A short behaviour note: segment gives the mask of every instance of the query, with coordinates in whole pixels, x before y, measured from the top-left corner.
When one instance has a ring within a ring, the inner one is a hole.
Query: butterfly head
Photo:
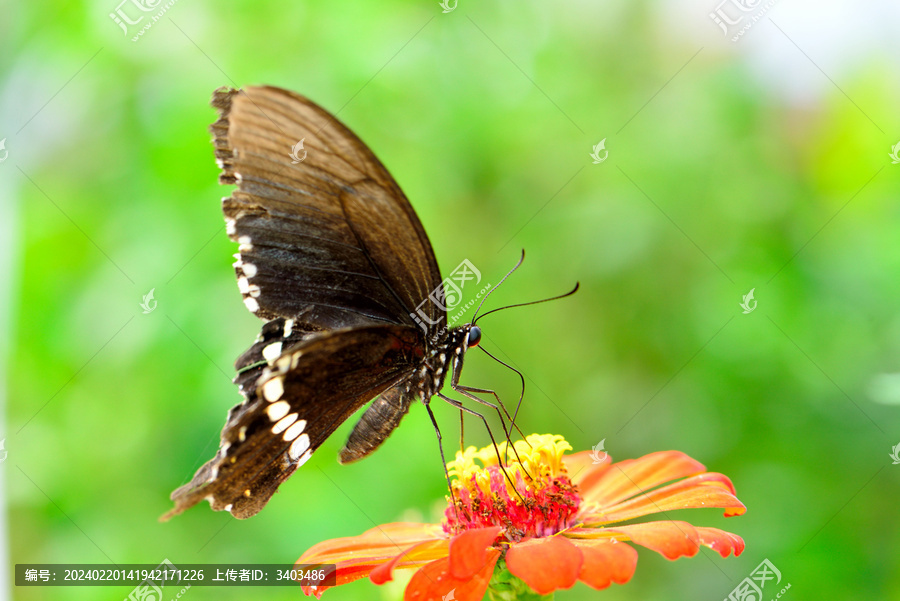
[[[451,328],[447,343],[447,345],[451,351],[455,351],[456,355],[463,353],[467,350],[476,346],[480,343],[482,336],[482,332],[481,328],[473,323],[469,323],[455,328]]]

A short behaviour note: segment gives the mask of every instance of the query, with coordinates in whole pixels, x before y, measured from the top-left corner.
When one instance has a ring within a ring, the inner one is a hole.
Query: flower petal
[[[637,551],[630,545],[612,540],[584,540],[577,539],[570,541],[582,551],[583,562],[579,575],[579,580],[598,590],[606,588],[612,583],[623,584],[628,582],[634,574],[638,557]]]
[[[423,542],[435,542],[438,549],[442,544],[445,550],[449,542],[439,525],[410,523],[389,523],[369,530],[358,536],[341,538],[324,541],[315,545],[301,555],[296,564],[336,564],[336,585],[345,584],[369,575],[372,570],[382,564],[394,560],[404,550]],[[303,592],[308,595],[314,594],[319,598],[328,587],[302,587]],[[429,562],[434,558],[422,559],[419,563]],[[409,563],[407,567],[418,563]]]
[[[735,556],[739,556],[744,550],[744,541],[740,536],[719,529],[707,527],[695,527],[700,537],[700,543],[719,553],[723,558],[728,557],[732,551]]]
[[[623,502],[584,514],[582,518],[585,523],[592,524],[618,522],[646,515],[679,509],[696,508],[724,508],[727,517],[740,515],[746,512],[746,507],[735,497],[732,483],[726,476],[715,473],[703,473],[639,495]]]
[[[510,573],[522,580],[532,589],[539,594],[546,595],[558,589],[567,589],[573,586],[579,577],[583,561],[582,551],[564,536],[552,536],[554,537],[533,539],[511,545],[506,555],[506,562]]]
[[[700,536],[695,527],[684,521],[655,521],[645,523],[620,526],[608,529],[625,535],[635,543],[658,552],[668,559],[673,560],[683,556],[692,557],[699,552]]]
[[[301,556],[299,563],[333,563],[345,558],[353,558],[363,554],[375,556],[388,555],[392,557],[402,549],[424,541],[447,537],[439,525],[414,523],[391,523],[380,525],[357,536],[332,539],[314,545]]]
[[[617,503],[672,480],[705,472],[705,466],[683,453],[676,451],[665,451],[649,454],[637,459],[626,460],[608,465],[602,464],[593,469],[583,469],[573,480],[579,487],[584,501],[597,504],[601,508]],[[582,452],[574,455],[576,463],[583,463]]]
[[[500,550],[491,548],[486,554],[486,561],[482,569],[468,578],[464,579],[454,578],[450,572],[450,557],[437,560],[425,566],[415,573],[405,591],[404,601],[434,601],[442,599],[453,593],[452,598],[458,601],[482,601],[496,563],[500,556]]]
[[[569,455],[563,456],[563,461],[570,479],[574,482],[581,482],[593,472],[604,469],[612,462],[611,458],[607,453],[595,454],[591,451],[583,451]],[[596,458],[600,459],[598,462]]]
[[[449,542],[450,572],[454,578],[467,579],[482,569],[487,558],[488,549],[503,528],[496,526],[469,530],[455,537]]]
[[[369,575],[374,584],[379,585],[392,580],[392,573],[395,568],[406,568],[420,566],[448,555],[448,541],[444,539],[424,541],[398,553],[393,559],[374,568]]]

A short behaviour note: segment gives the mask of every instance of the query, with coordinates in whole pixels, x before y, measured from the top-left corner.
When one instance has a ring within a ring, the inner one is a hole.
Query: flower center
[[[445,513],[444,530],[451,536],[469,529],[491,526],[502,526],[508,539],[515,541],[527,538],[548,536],[572,526],[581,501],[577,488],[570,480],[562,459],[564,452],[573,449],[562,436],[532,434],[510,446],[505,441],[495,449],[492,445],[478,450],[474,446],[456,454],[456,459],[447,463],[456,505],[451,501]],[[498,450],[503,463],[498,462]]]

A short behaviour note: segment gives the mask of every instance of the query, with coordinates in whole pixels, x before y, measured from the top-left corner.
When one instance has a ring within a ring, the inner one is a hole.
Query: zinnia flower
[[[489,586],[492,596],[544,595],[573,586],[579,580],[596,589],[629,582],[636,568],[637,552],[628,542],[649,548],[672,560],[696,555],[703,544],[725,557],[743,552],[744,543],[740,536],[720,530],[668,519],[625,525],[620,522],[658,513],[691,508],[723,508],[726,516],[739,516],[746,511],[727,476],[706,472],[704,465],[677,451],[656,452],[637,459],[612,463],[608,455],[587,451],[565,456],[572,448],[560,435],[531,435],[511,447],[499,444],[502,468],[493,445],[479,450],[471,446],[448,463],[453,492],[442,524],[395,523],[378,526],[356,537],[342,538],[318,543],[301,556],[297,564],[336,564],[338,586],[367,576],[377,585],[391,580],[394,569],[417,568],[406,589],[405,601],[481,600]],[[303,587],[305,594],[320,597],[327,587]]]

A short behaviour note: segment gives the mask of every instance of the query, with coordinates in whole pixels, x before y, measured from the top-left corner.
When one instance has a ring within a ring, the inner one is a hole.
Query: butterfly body
[[[411,374],[381,395],[363,415],[351,434],[339,457],[341,463],[349,463],[360,459],[375,450],[387,437],[399,423],[413,402],[417,400],[426,403],[443,389],[446,377],[452,372],[456,381],[462,367],[462,358],[469,346],[472,328],[478,330],[477,326],[467,325],[451,329],[448,335],[432,348]]]

